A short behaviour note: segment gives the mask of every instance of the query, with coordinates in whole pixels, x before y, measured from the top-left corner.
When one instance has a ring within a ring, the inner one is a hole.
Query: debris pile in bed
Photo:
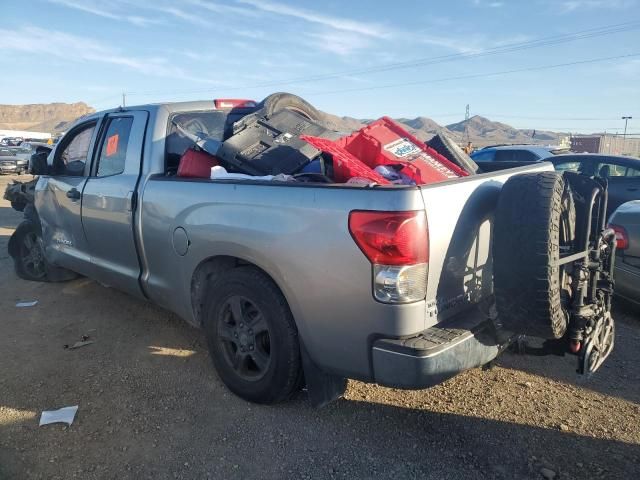
[[[297,181],[367,185],[423,185],[466,176],[478,172],[470,158],[459,158],[464,154],[460,149],[446,148],[453,143],[448,139],[440,139],[431,146],[422,142],[390,118],[384,117],[351,134],[337,132],[323,126],[318,110],[296,95],[277,93],[266,98],[252,111],[235,122],[221,141],[200,132],[193,132],[178,124],[174,124],[180,135],[192,141],[191,145],[180,158],[177,175],[181,177],[265,181]]]

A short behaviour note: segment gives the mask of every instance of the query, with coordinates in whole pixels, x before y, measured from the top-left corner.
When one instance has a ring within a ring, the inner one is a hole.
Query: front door
[[[148,114],[143,111],[129,111],[110,114],[104,118],[93,165],[83,193],[82,222],[91,257],[91,272],[89,276],[103,283],[111,285],[135,295],[142,295],[138,280],[140,269],[135,239],[134,222],[136,211],[136,189],[141,167],[144,136]]]
[[[85,275],[90,271],[90,257],[81,219],[82,193],[88,176],[91,153],[94,147],[99,120],[94,119],[76,126],[64,136],[54,150],[51,168],[51,175],[41,177],[36,186],[35,204],[41,224],[46,257],[50,262]]]

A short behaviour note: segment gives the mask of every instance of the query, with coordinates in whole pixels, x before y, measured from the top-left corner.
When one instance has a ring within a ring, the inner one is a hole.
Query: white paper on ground
[[[41,426],[56,423],[65,423],[69,425],[73,423],[78,408],[77,404],[76,406],[65,407],[57,410],[47,411],[43,411],[41,415],[39,426]]]
[[[39,302],[36,300],[32,300],[34,301],[28,301],[20,302],[16,303],[16,307],[30,307],[34,306]]]

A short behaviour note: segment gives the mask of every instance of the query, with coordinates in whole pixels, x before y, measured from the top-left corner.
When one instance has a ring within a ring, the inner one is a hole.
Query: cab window
[[[124,172],[127,151],[131,129],[133,122],[133,117],[113,117],[108,119],[108,124],[105,135],[102,141],[96,172],[96,176],[101,177],[120,174]]]
[[[91,142],[96,125],[94,122],[69,133],[70,137],[64,139],[63,150],[54,159],[53,169],[55,175],[74,176],[83,176],[86,164],[89,154],[89,150]]]

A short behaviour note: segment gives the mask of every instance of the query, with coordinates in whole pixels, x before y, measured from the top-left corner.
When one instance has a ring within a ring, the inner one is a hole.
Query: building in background
[[[627,135],[625,139],[622,135],[614,135],[605,134],[601,135],[571,136],[571,151],[578,153],[598,153],[616,155],[626,155],[640,157],[640,137]]]

